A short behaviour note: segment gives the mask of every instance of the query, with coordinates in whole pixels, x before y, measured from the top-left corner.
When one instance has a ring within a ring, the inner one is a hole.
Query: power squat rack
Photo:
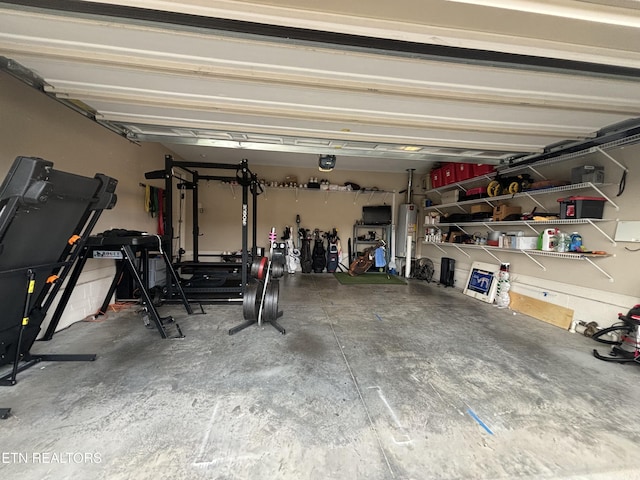
[[[182,281],[182,289],[190,301],[205,303],[228,302],[241,302],[248,284],[249,256],[248,240],[249,236],[249,224],[251,224],[252,244],[251,255],[254,259],[257,254],[256,240],[257,230],[257,196],[263,192],[256,175],[251,172],[245,158],[238,164],[180,161],[175,161],[171,155],[165,155],[165,169],[144,173],[147,179],[164,179],[166,196],[165,201],[164,232],[169,243],[168,251],[173,253],[175,237],[174,232],[173,203],[173,192],[175,187],[182,193],[191,192],[191,207],[193,222],[192,237],[193,259],[189,261],[182,261],[179,254],[173,268],[180,274],[191,274],[204,279],[199,283]],[[199,248],[200,227],[199,222],[199,201],[198,190],[200,181],[219,181],[237,183],[242,190],[242,201],[240,216],[242,239],[240,264],[220,261],[201,260],[212,255],[200,253]],[[167,302],[182,302],[179,293],[168,271],[167,276]],[[204,169],[211,169],[227,171],[226,175],[202,175],[199,171]],[[177,169],[186,173],[189,179],[179,178],[175,173]],[[239,268],[240,278],[232,272]],[[253,201],[249,209],[249,199],[250,195]]]

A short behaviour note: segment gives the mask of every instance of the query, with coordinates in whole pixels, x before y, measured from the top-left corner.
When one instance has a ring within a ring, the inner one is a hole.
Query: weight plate
[[[262,288],[263,284],[261,281],[253,280],[246,288],[243,297],[243,319],[248,320],[257,321],[258,317],[260,303],[262,295]]]
[[[266,288],[266,292],[264,302],[264,307],[263,313],[265,323],[266,322],[277,321],[278,311],[279,283],[278,281],[270,281]]]
[[[272,278],[276,279],[282,277],[284,273],[284,265],[278,262],[272,262],[271,265],[271,274]]]
[[[265,278],[267,269],[268,261],[267,257],[257,257],[252,263],[250,271],[251,276],[260,280],[262,280]]]

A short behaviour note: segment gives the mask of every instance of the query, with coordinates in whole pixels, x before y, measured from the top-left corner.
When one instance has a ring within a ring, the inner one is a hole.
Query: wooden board
[[[509,293],[511,300],[509,307],[513,310],[522,313],[551,324],[565,329],[569,329],[573,318],[574,312],[573,310],[547,302],[510,291]]]

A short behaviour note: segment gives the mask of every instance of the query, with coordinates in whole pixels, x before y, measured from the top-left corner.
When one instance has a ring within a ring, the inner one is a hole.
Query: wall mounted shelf
[[[452,226],[459,228],[464,234],[471,234],[464,227],[484,227],[492,231],[496,231],[496,227],[509,226],[525,226],[532,230],[536,235],[540,233],[536,226],[547,225],[590,225],[595,229],[615,247],[616,243],[614,239],[600,228],[596,223],[616,221],[616,220],[583,218],[581,219],[569,219],[537,220],[498,221],[455,222],[434,224],[434,226],[441,230]]]
[[[448,208],[453,208],[458,207],[460,210],[465,211],[464,206],[476,204],[485,203],[493,207],[498,201],[511,200],[515,198],[521,198],[525,197],[531,199],[539,208],[546,209],[543,205],[532,197],[534,196],[565,192],[586,189],[593,189],[610,204],[617,210],[619,210],[618,205],[602,192],[601,187],[609,186],[611,184],[595,184],[587,182],[585,183],[573,184],[550,188],[535,190],[530,190],[514,194],[510,194],[462,201],[451,203],[425,207],[424,211],[436,211],[442,214],[444,213],[443,209]]]
[[[264,192],[263,193],[264,198],[268,198],[266,192],[271,190],[288,191],[294,192],[296,203],[299,199],[300,192],[313,192],[313,194],[323,194],[325,203],[327,203],[329,196],[335,194],[350,194],[354,196],[353,202],[355,205],[359,197],[364,196],[368,197],[367,203],[369,203],[373,200],[374,196],[382,195],[380,202],[385,203],[389,195],[394,195],[396,192],[392,190],[375,190],[371,189],[359,190],[346,190],[324,189],[307,188],[297,187],[272,187],[263,185]]]
[[[482,245],[470,244],[462,244],[442,242],[437,243],[431,242],[423,242],[423,244],[432,246],[440,250],[441,252],[446,253],[446,248],[454,248],[469,258],[472,257],[464,250],[481,250],[493,258],[500,263],[505,263],[502,259],[497,256],[501,253],[506,254],[515,254],[524,255],[539,266],[542,270],[546,271],[546,267],[533,257],[539,256],[559,258],[567,260],[580,261],[585,261],[590,264],[608,278],[610,282],[614,281],[613,277],[594,262],[594,260],[610,257],[614,255],[605,254],[570,253],[535,250],[528,250],[512,249]]]

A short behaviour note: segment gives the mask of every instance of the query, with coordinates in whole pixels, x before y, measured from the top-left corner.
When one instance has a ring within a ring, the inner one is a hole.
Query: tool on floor
[[[601,360],[620,363],[640,362],[640,304],[636,304],[626,315],[619,313],[617,318],[623,323],[618,323],[603,329],[593,334],[592,338],[601,343],[612,345],[609,355],[601,355],[595,348],[592,355]],[[604,335],[617,332],[621,334],[620,340],[608,340],[601,338]]]

